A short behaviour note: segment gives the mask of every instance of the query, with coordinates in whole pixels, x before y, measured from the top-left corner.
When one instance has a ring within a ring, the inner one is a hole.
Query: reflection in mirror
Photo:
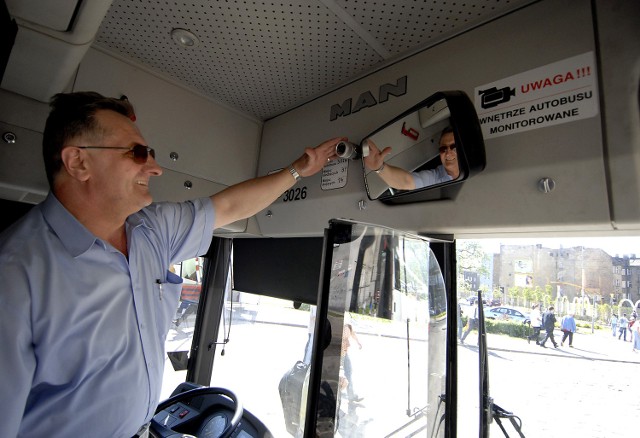
[[[430,107],[423,107],[398,120],[386,128],[365,139],[369,152],[364,159],[367,184],[371,198],[375,199],[388,190],[414,190],[455,180],[460,176],[460,168],[457,155],[455,139],[446,100],[442,99]]]
[[[449,91],[436,93],[375,131],[362,141],[363,161],[366,188],[370,199],[395,200],[392,202],[411,202],[424,199],[408,194],[432,188],[438,188],[457,183],[484,169],[486,162],[483,139],[474,107],[466,94],[461,91]]]

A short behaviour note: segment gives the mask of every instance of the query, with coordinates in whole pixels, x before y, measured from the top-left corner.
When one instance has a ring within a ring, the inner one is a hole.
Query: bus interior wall
[[[639,234],[640,230],[640,136],[638,102],[639,54],[638,2],[623,2],[612,8],[603,0],[544,0],[528,4],[428,48],[384,66],[268,120],[262,120],[215,101],[102,48],[88,47],[72,80],[62,91],[93,90],[112,96],[127,95],[136,108],[137,122],[147,141],[156,149],[159,164],[164,168],[164,176],[150,183],[155,201],[187,199],[209,195],[243,180],[284,168],[307,146],[315,145],[328,137],[344,135],[357,144],[364,136],[437,90],[462,90],[474,100],[482,86],[543,69],[581,54],[593,56],[594,93],[590,94],[589,107],[597,113],[593,117],[485,138],[487,165],[483,172],[462,184],[454,196],[429,202],[389,207],[366,197],[361,163],[354,159],[298,183],[291,199],[284,195],[264,211],[217,234],[257,237],[319,237],[330,218],[346,218],[421,233],[450,233],[459,238],[530,236]],[[7,86],[5,77],[0,92],[0,119],[3,129],[21,129],[17,144],[0,148],[0,183],[2,198],[36,203],[48,189],[41,162],[41,134],[48,109],[47,102],[25,97]],[[376,103],[330,121],[331,106],[350,100],[355,102],[369,91]],[[406,94],[382,99],[377,94],[382,85],[393,84],[406,76]],[[337,187],[326,182],[336,170],[344,172],[344,186]],[[551,193],[542,193],[537,186],[545,178],[553,179],[556,187]],[[551,86],[548,101],[553,101]]]

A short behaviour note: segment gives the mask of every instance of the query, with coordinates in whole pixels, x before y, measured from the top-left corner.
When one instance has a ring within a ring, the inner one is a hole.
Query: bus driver
[[[447,127],[441,133],[439,144],[439,153],[441,165],[433,169],[410,172],[397,166],[393,166],[384,162],[384,158],[392,151],[391,147],[386,147],[381,152],[372,140],[367,140],[369,147],[369,155],[363,159],[367,168],[376,172],[385,182],[389,186],[395,189],[406,190],[411,190],[418,189],[432,185],[457,179],[460,174],[454,135],[451,127]]]
[[[3,350],[0,360],[0,400],[3,407],[0,437],[31,436],[68,437],[76,436],[127,437],[144,434],[159,399],[164,365],[164,341],[178,302],[182,279],[169,271],[169,265],[207,252],[214,229],[251,216],[268,206],[300,178],[318,173],[335,155],[336,144],[346,138],[329,139],[315,148],[309,148],[285,170],[234,185],[210,197],[181,203],[152,203],[148,180],[163,173],[134,121],[132,107],[126,102],[87,92],[55,95],[43,135],[43,152],[50,191],[46,199],[0,236],[0,276],[3,286],[0,295],[0,344]]]

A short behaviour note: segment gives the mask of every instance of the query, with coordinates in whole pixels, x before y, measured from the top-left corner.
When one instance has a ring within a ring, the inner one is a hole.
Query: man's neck
[[[72,193],[68,194],[62,193],[54,193],[63,206],[84,226],[93,234],[97,237],[109,243],[126,256],[128,256],[127,240],[125,222],[127,217],[122,214],[119,214],[111,208],[91,201],[81,195]]]

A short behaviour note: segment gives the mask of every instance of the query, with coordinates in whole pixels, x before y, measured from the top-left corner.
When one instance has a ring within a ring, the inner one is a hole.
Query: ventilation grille
[[[96,45],[137,61],[204,94],[263,120],[268,119],[375,68],[387,59],[433,44],[474,25],[505,13],[532,0],[434,1],[298,0],[289,2],[192,0],[188,2],[147,0],[114,0],[97,36]],[[185,28],[198,36],[200,45],[190,48],[181,48],[170,38],[172,28]]]

